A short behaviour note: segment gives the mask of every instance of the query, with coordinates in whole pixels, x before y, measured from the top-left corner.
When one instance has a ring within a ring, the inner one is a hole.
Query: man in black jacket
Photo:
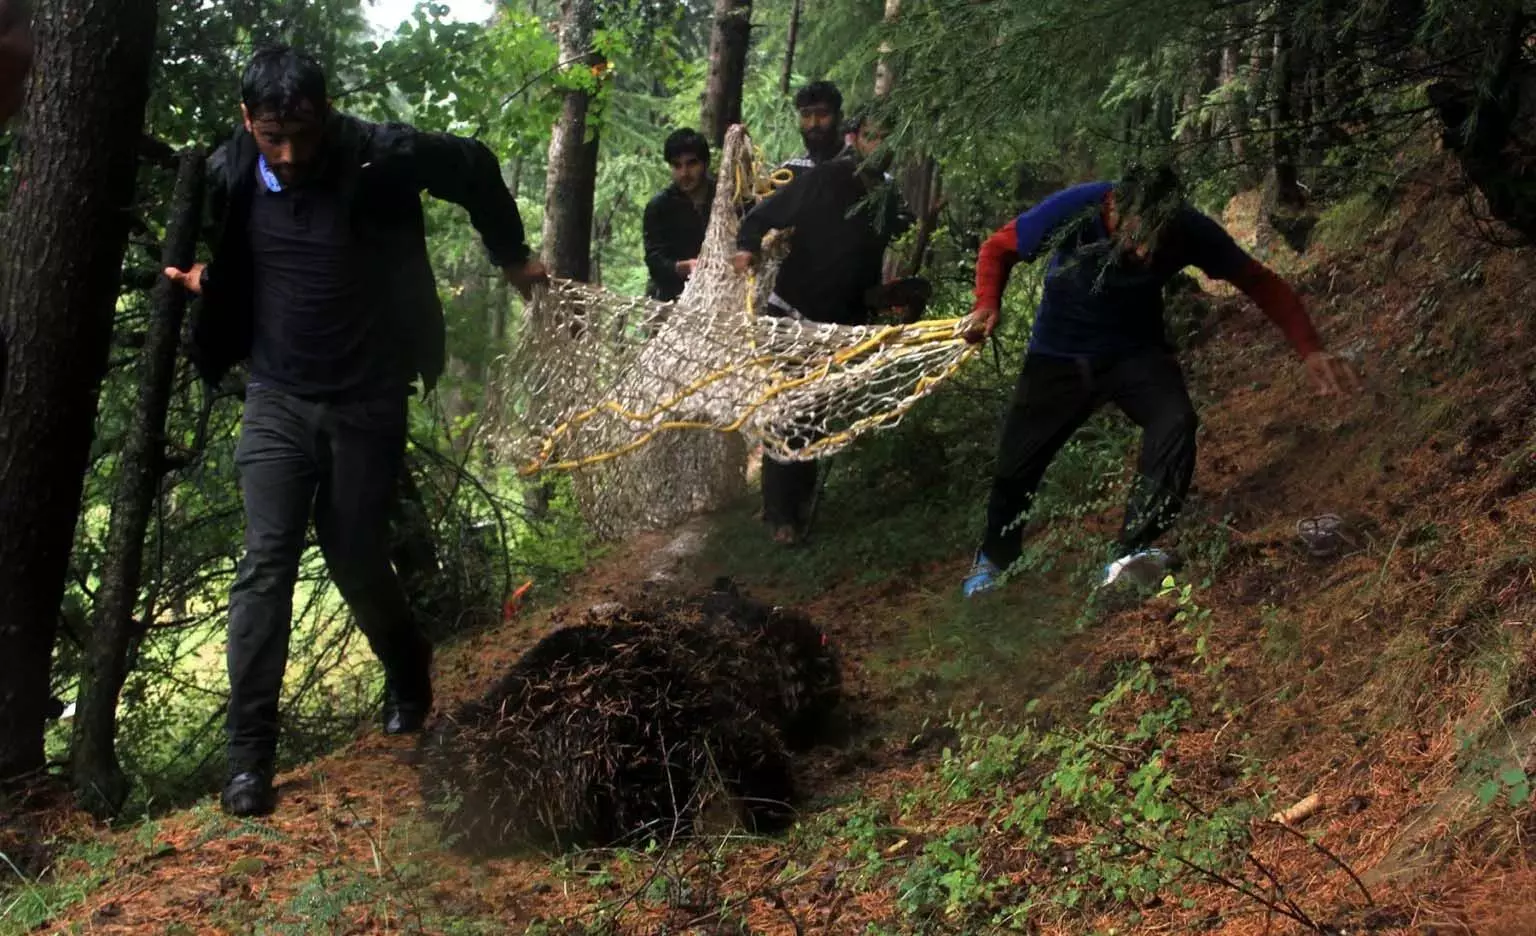
[[[842,155],[804,169],[793,181],[758,204],[741,222],[733,264],[740,273],[751,267],[769,230],[792,228],[789,249],[762,314],[846,325],[869,325],[881,304],[873,298],[881,285],[883,257],[888,246],[915,221],[886,170],[890,160],[883,126],[871,116],[858,119],[855,145]],[[818,470],[816,461],[781,462],[765,453],[761,476],[765,518],[775,541],[789,546],[804,538],[814,505]],[[834,134],[842,129],[833,123]]]
[[[673,182],[649,202],[644,212],[643,227],[645,257],[650,279],[647,296],[663,301],[672,301],[682,293],[686,280],[691,276],[705,236],[715,191],[715,181],[709,172],[710,150],[708,142],[696,130],[685,128],[672,132],[664,142],[664,157],[671,170]]]
[[[430,645],[418,627],[389,559],[387,515],[406,446],[407,402],[417,377],[429,391],[444,369],[444,318],[426,251],[421,190],[465,207],[493,262],[526,297],[545,273],[526,245],[521,218],[492,153],[478,142],[396,125],[370,124],[330,110],[324,73],[313,60],[288,48],[259,51],[245,71],[242,88],[244,126],[209,159],[210,262],[165,274],[202,298],[193,329],[191,354],[204,380],[215,385],[236,362],[251,362],[237,457],[246,512],[245,552],[231,591],[227,660],[231,689],[227,722],[229,779],[221,803],[231,815],[260,815],[272,810],[279,695],[286,663],[295,582],[311,511],[328,569],[385,672],[384,731],[395,734],[420,730],[431,706]]]
[[[24,95],[25,79],[31,67],[34,49],[30,26],[30,10],[28,0],[0,0],[0,130],[20,108]]]

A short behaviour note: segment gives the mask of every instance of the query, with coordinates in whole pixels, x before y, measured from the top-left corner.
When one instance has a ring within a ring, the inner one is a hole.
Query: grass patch
[[[1388,219],[1389,205],[1375,194],[1365,192],[1353,195],[1328,207],[1321,213],[1308,241],[1308,247],[1319,246],[1334,252],[1346,251],[1362,245]]]
[[[112,867],[118,855],[116,847],[109,842],[83,841],[68,845],[62,849],[53,864],[34,879],[26,876],[10,857],[0,853],[0,873],[10,880],[10,886],[0,887],[0,936],[34,932],[85,900],[113,877]]]

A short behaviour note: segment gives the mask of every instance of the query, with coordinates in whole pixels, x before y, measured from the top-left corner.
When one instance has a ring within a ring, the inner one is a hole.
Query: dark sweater
[[[410,335],[399,333],[398,322],[378,315],[385,297],[375,295],[369,273],[375,266],[374,257],[354,236],[344,205],[335,188],[322,183],[271,192],[259,185],[253,200],[249,224],[254,294],[252,380],[307,399],[370,399],[404,393],[414,376],[409,348]]]
[[[846,324],[868,324],[874,311],[865,304],[865,291],[881,283],[884,249],[914,223],[897,190],[885,174],[859,169],[852,158],[842,157],[808,168],[772,196],[767,197],[744,218],[738,233],[737,249],[758,253],[769,230],[793,227],[789,253],[779,271],[773,292],[802,316],[813,321]]]
[[[675,271],[677,262],[698,258],[705,236],[715,191],[715,181],[708,180],[701,209],[673,183],[649,201],[644,213],[643,226],[645,258],[650,277],[647,296],[664,301],[676,299],[683,291],[686,280]]]
[[[465,207],[493,265],[504,266],[524,262],[530,255],[518,209],[501,176],[497,157],[481,142],[397,124],[374,124],[336,113],[327,128],[324,159],[331,168],[339,212],[349,220],[355,248],[363,252],[375,320],[400,339],[390,349],[409,356],[409,368],[430,390],[445,364],[445,328],[442,309],[426,248],[421,192]],[[253,355],[256,330],[256,260],[250,235],[254,197],[267,195],[258,178],[256,149],[249,133],[241,129],[210,158],[205,238],[212,246],[212,256],[203,274],[203,296],[194,312],[190,352],[204,380],[216,384],[231,366]]]

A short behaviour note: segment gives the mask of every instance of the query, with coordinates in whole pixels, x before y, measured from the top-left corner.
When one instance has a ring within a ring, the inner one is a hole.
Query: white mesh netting
[[[770,194],[776,181],[765,175],[742,126],[728,131],[711,218],[696,269],[679,298],[670,304],[623,296],[587,284],[555,279],[529,305],[509,353],[498,361],[487,403],[488,438],[494,455],[527,476],[549,471],[572,471],[583,513],[600,534],[611,536],[670,524],[701,510],[713,509],[744,493],[747,447],[760,444],[766,456],[794,460],[826,457],[865,432],[894,425],[921,399],[976,351],[961,336],[962,319],[928,320],[906,325],[843,326],[761,315],[788,238],[771,238],[760,264],[745,276],[730,265],[741,209],[754,198]]]

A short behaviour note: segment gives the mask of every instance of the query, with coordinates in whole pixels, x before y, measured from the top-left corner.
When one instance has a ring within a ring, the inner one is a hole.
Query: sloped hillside
[[[966,605],[955,594],[970,555],[955,549],[872,565],[847,537],[873,538],[924,506],[921,484],[888,506],[889,517],[847,515],[834,487],[822,508],[826,534],[790,557],[758,544],[750,508],[630,542],[600,562],[554,607],[442,653],[440,687],[447,702],[479,693],[538,635],[599,603],[733,576],[753,593],[800,604],[841,649],[847,669],[849,737],[804,759],[802,821],[784,837],[758,839],[728,832],[648,850],[471,862],[443,847],[417,794],[410,742],[372,736],[284,778],[280,812],[268,822],[232,823],[210,805],[155,823],[108,832],[64,812],[33,844],[56,869],[20,896],[40,932],[823,933],[1536,933],[1536,874],[1528,868],[1536,817],[1529,803],[1536,694],[1536,340],[1536,256],[1482,240],[1453,173],[1442,167],[1409,178],[1386,205],[1359,199],[1328,210],[1304,256],[1288,258],[1328,341],[1360,362],[1366,389],[1352,400],[1315,398],[1271,325],[1239,298],[1206,297],[1189,323],[1190,371],[1204,423],[1194,501],[1177,543],[1187,562],[1169,593],[1129,607],[1086,597],[1093,535],[1113,527],[1116,512],[1043,520],[1032,542],[1051,542],[1050,556],[997,595]],[[1297,523],[1330,513],[1342,521],[1330,555],[1308,552]],[[992,424],[971,431],[986,446]]]

